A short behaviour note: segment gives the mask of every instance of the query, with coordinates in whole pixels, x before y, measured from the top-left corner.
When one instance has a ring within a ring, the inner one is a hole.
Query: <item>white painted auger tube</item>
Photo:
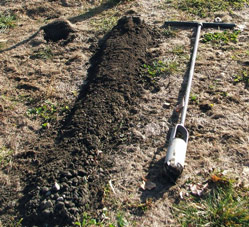
[[[164,169],[167,175],[172,179],[176,179],[182,173],[184,166],[187,148],[188,138],[189,135],[187,129],[181,124],[177,124],[173,129],[171,133],[169,146],[168,149],[166,157],[164,163]]]
[[[171,142],[170,147],[169,145],[168,151],[166,156],[166,160],[165,162],[167,166],[172,166],[170,167],[178,166],[182,168],[184,167],[185,157],[186,156],[187,144],[183,139],[179,138],[174,138]]]

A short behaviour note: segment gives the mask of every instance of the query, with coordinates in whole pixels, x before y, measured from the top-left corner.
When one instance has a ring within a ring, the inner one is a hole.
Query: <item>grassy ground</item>
[[[248,179],[249,175],[248,136],[249,109],[248,102],[249,87],[248,16],[248,0],[220,1],[209,0],[159,1],[91,1],[69,0],[67,1],[24,1],[14,3],[7,1],[0,2],[0,72],[0,115],[1,123],[0,146],[0,184],[2,188],[12,188],[18,192],[22,191],[17,179],[8,174],[15,166],[13,159],[17,154],[36,149],[37,141],[59,123],[70,109],[78,94],[81,85],[86,76],[90,58],[99,39],[114,26],[122,15],[139,15],[149,24],[160,27],[166,20],[197,20],[213,22],[217,17],[224,22],[232,22],[242,26],[231,31],[203,30],[198,55],[186,126],[190,132],[190,136],[185,169],[182,176],[175,185],[165,188],[158,177],[161,161],[166,155],[165,136],[174,124],[171,116],[179,102],[182,79],[187,69],[193,38],[192,30],[173,28],[161,28],[160,32],[164,37],[157,50],[151,50],[152,54],[157,52],[157,57],[151,65],[140,65],[147,77],[159,77],[162,89],[156,95],[147,94],[147,106],[139,106],[141,123],[133,130],[144,137],[144,142],[139,145],[123,147],[119,149],[134,149],[137,154],[124,158],[117,156],[116,161],[123,171],[112,175],[112,182],[107,182],[105,201],[108,206],[102,209],[103,219],[97,219],[94,214],[83,214],[76,226],[229,226],[249,226],[248,207]],[[41,32],[27,42],[23,42],[41,27],[59,17],[68,18],[78,30],[78,36],[75,42],[69,43],[66,47],[45,41]],[[156,182],[157,189],[144,191],[139,188],[144,178]],[[21,218],[15,219],[15,213],[5,215],[14,226],[21,226]],[[149,137],[154,143],[146,142]],[[166,85],[170,92],[166,93]],[[1,225],[6,226],[4,221]]]

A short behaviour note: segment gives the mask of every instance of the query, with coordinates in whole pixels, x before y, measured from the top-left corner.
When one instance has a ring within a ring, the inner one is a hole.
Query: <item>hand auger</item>
[[[164,24],[165,27],[172,26],[192,27],[196,27],[197,29],[194,47],[193,49],[190,67],[188,78],[188,82],[183,100],[183,106],[181,114],[181,119],[180,123],[173,128],[171,132],[169,144],[166,156],[164,163],[164,169],[166,173],[171,179],[176,180],[181,174],[183,170],[186,154],[189,135],[188,130],[184,126],[188,105],[191,88],[192,81],[193,77],[195,64],[200,36],[201,28],[214,28],[219,29],[217,28],[231,29],[235,27],[236,25],[232,23],[211,23],[189,22],[185,22],[169,21]]]

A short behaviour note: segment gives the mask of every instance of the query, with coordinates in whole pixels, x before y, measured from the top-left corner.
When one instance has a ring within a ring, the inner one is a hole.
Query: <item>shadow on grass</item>
[[[2,50],[0,50],[0,54],[1,53],[8,51],[9,51],[18,47],[26,43],[27,43],[37,36],[41,30],[41,27],[39,30],[30,36],[26,39],[23,40],[16,44],[15,44],[12,46]]]
[[[73,17],[67,19],[72,23],[80,22],[91,18],[97,15],[102,13],[103,11],[108,10],[118,5],[123,0],[110,0],[106,2],[95,8],[91,9],[87,12],[80,15]]]
[[[101,13],[106,10],[110,9],[118,5],[123,0],[110,0],[106,2],[95,8],[91,9],[87,12],[78,16],[77,16],[69,18],[67,19],[72,23],[80,22],[91,18]],[[36,32],[27,38],[17,43],[12,46],[2,50],[0,50],[0,53],[6,52],[16,48],[22,45],[27,43],[36,37],[40,32],[43,28],[45,26],[43,26],[37,30]]]
[[[143,203],[144,203],[149,199],[157,200],[163,197],[166,191],[167,192],[172,186],[176,185],[164,174],[163,170],[164,158],[163,158],[158,161],[152,160],[151,164],[150,164],[148,173],[146,177],[145,178],[150,181],[156,184],[156,187],[152,190],[144,190],[140,198]],[[160,153],[163,151],[163,153],[165,149],[160,148],[157,150],[162,150]]]

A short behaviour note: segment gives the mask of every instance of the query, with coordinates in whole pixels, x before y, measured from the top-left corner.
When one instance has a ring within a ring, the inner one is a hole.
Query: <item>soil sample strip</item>
[[[62,226],[71,225],[84,211],[93,212],[101,208],[102,192],[108,178],[108,170],[112,165],[112,158],[115,153],[115,147],[123,143],[128,143],[133,139],[129,137],[128,129],[134,114],[134,108],[140,103],[143,92],[143,83],[139,75],[140,66],[146,61],[146,51],[152,44],[151,28],[137,17],[123,17],[118,23],[100,42],[99,48],[91,60],[91,65],[88,75],[88,83],[84,85],[74,107],[61,130],[60,136],[52,149],[41,151],[38,170],[30,179],[25,191],[26,193],[20,201],[19,209],[22,217],[24,217],[23,224],[28,226],[35,225]]]

